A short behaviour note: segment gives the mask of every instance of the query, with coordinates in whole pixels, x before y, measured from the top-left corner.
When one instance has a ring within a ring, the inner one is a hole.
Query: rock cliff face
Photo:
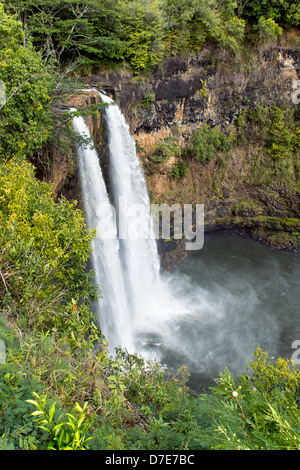
[[[226,229],[236,230],[277,248],[299,249],[299,193],[283,185],[261,184],[248,178],[252,159],[258,149],[250,141],[238,149],[234,150],[224,169],[214,161],[204,165],[191,161],[188,176],[179,180],[170,179],[170,170],[176,162],[176,157],[170,158],[167,163],[153,163],[149,157],[158,144],[171,136],[181,148],[185,146],[191,134],[205,122],[220,126],[226,132],[244,109],[252,108],[259,104],[267,106],[287,104],[298,106],[298,100],[291,100],[299,83],[300,53],[283,45],[254,51],[251,57],[236,59],[226,52],[207,46],[192,57],[186,58],[172,57],[153,73],[142,77],[136,76],[125,70],[103,72],[85,77],[86,84],[103,90],[117,101],[125,116],[136,141],[141,161],[143,165],[151,198],[155,202],[205,204],[205,227],[207,231]],[[89,123],[98,146],[105,141],[103,123],[93,121]],[[87,94],[74,98],[72,105],[78,99],[80,103],[98,99],[96,95]]]
[[[233,122],[243,108],[261,103],[273,105],[291,102],[292,84],[297,80],[300,66],[300,53],[289,49],[275,47],[259,51],[246,61],[235,59],[224,51],[220,51],[212,46],[204,48],[190,59],[171,58],[158,70],[143,78],[137,77],[126,71],[116,73],[110,72],[85,77],[86,82],[107,91],[119,103],[142,150],[149,150],[156,139],[160,140],[162,136],[170,135],[181,136],[184,140],[205,121],[209,120],[214,125],[226,126]]]

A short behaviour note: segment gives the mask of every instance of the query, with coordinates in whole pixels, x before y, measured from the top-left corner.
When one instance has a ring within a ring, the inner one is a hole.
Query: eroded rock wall
[[[291,234],[300,232],[299,221],[299,195],[287,187],[266,186],[247,182],[251,159],[258,150],[249,140],[244,147],[234,149],[225,170],[215,162],[204,165],[191,161],[187,178],[176,181],[170,178],[170,172],[177,159],[171,158],[165,163],[153,165],[149,157],[158,144],[168,137],[173,137],[182,148],[186,145],[191,134],[205,122],[220,126],[226,132],[244,109],[254,107],[259,104],[268,106],[292,103],[292,97],[299,79],[300,53],[284,43],[254,51],[250,56],[237,58],[212,46],[205,47],[192,57],[171,57],[152,73],[135,76],[129,70],[107,71],[84,77],[86,84],[104,91],[116,100],[125,116],[136,142],[141,162],[144,168],[150,194],[153,202],[205,204],[205,230],[233,229],[263,242],[280,248],[297,249],[297,242],[291,239]],[[105,131],[102,119],[89,118],[88,123],[100,153],[100,157],[105,166]],[[73,106],[88,104],[100,98],[96,92],[81,94],[71,99],[69,104]],[[67,184],[63,185],[63,176],[54,171],[54,180],[58,180],[63,192],[71,194],[76,181],[73,177]],[[289,220],[284,224],[283,219]]]
[[[292,85],[298,78],[300,63],[300,53],[291,49],[277,46],[272,48],[258,51],[246,59],[233,57],[228,53],[212,46],[204,48],[192,57],[184,59],[170,58],[157,70],[148,76],[141,77],[125,71],[101,73],[85,77],[85,81],[90,85],[107,91],[120,105],[142,151],[148,151],[162,136],[175,135],[185,139],[205,121],[209,120],[212,124],[225,127],[235,120],[243,108],[263,103],[273,105],[291,102]]]
[[[170,169],[175,162],[171,159],[166,163],[151,165],[148,158],[159,143],[172,136],[181,147],[185,146],[191,134],[205,122],[220,126],[225,131],[232,125],[243,110],[258,105],[271,106],[291,103],[295,87],[299,79],[300,53],[284,44],[262,48],[245,57],[235,58],[228,53],[212,46],[204,48],[191,58],[171,58],[152,74],[137,77],[127,71],[101,73],[86,77],[86,83],[104,90],[118,102],[131,128],[145,172],[150,193],[153,201],[158,202],[201,203],[205,203],[205,230],[235,229],[273,246],[296,250],[297,240],[290,241],[290,234],[299,232],[299,195],[287,188],[246,183],[252,157],[258,150],[249,140],[245,146],[233,151],[225,172],[214,162],[203,166],[191,161],[188,177],[176,182],[170,178]],[[289,225],[282,223],[283,218],[290,218]],[[280,238],[276,237],[277,232],[282,232]]]

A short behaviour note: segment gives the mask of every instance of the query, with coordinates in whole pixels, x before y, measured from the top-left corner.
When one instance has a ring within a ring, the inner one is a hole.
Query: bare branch
[[[32,77],[31,75],[30,77],[29,77],[20,84],[11,94],[6,100],[7,101],[0,106],[0,110],[4,107],[7,102],[20,90]]]
[[[0,270],[0,274],[4,285],[7,292],[8,292],[8,289],[6,284],[5,279],[1,271]]]

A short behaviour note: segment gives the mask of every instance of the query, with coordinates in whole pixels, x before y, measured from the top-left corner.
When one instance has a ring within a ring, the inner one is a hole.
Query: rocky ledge
[[[225,167],[216,161],[203,164],[193,161],[189,162],[189,171],[187,176],[178,180],[170,177],[170,173],[176,162],[176,157],[172,157],[166,162],[153,162],[149,156],[158,145],[170,136],[183,148],[188,141],[189,136],[205,122],[218,126],[226,132],[235,122],[240,113],[259,104],[269,107],[291,104],[291,99],[300,69],[300,53],[281,43],[255,51],[252,58],[245,61],[235,58],[213,46],[207,46],[192,57],[172,57],[150,75],[135,75],[126,70],[100,72],[83,78],[88,86],[104,90],[117,101],[126,118],[136,142],[152,202],[158,203],[205,204],[205,231],[232,230],[278,249],[298,251],[300,246],[299,205],[299,187],[291,189],[285,182],[263,182],[253,177],[253,161],[260,152],[250,140],[233,152]],[[81,200],[74,156],[72,152],[53,153],[51,175],[56,195]],[[180,262],[187,256],[181,243],[160,242],[159,246],[163,270]],[[104,120],[91,115],[87,120],[105,170],[107,159]],[[86,106],[99,101],[99,93],[89,92],[70,97],[68,104],[75,107]]]

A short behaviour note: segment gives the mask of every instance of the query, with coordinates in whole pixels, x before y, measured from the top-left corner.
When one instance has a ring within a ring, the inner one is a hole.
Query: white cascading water
[[[209,287],[205,287],[206,274],[205,263],[199,261],[197,277],[202,279],[203,285],[186,273],[175,272],[168,276],[161,276],[159,259],[153,231],[149,197],[144,177],[129,128],[119,108],[115,105],[107,107],[105,111],[109,152],[109,196],[104,182],[97,152],[89,147],[78,146],[78,160],[87,224],[90,229],[97,228],[97,235],[93,243],[92,261],[96,276],[95,280],[102,290],[103,296],[99,302],[100,327],[109,344],[109,348],[112,353],[115,347],[120,346],[149,357],[154,357],[168,364],[168,368],[186,364],[193,370],[197,381],[199,376],[205,382],[208,378],[218,375],[219,371],[230,363],[238,373],[251,358],[251,353],[264,338],[266,328],[275,340],[279,330],[271,314],[261,315],[259,296],[260,290],[248,275],[248,264],[246,268],[249,284],[240,278],[240,268],[243,263],[239,261],[235,271],[227,276],[235,281],[228,287],[222,264],[219,281],[215,282],[214,273],[207,270]],[[89,131],[82,117],[74,117],[74,128],[81,136],[90,137]],[[101,93],[101,101],[111,104],[112,100]],[[128,234],[124,229],[124,217],[127,221]],[[114,207],[121,217],[115,217]],[[138,211],[142,216],[136,219]]]
[[[145,180],[136,151],[135,143],[124,117],[117,105],[107,107],[105,111],[109,154],[110,199],[108,195],[96,150],[85,146],[78,146],[78,161],[87,225],[89,229],[97,228],[97,234],[93,244],[92,264],[95,270],[96,282],[100,287],[103,295],[99,302],[99,309],[101,330],[108,341],[111,352],[117,346],[121,346],[132,352],[140,352],[141,346],[134,345],[135,333],[146,328],[150,332],[152,325],[156,330],[158,322],[166,320],[180,308],[178,300],[175,308],[168,286],[160,277],[160,266],[156,243],[153,231],[149,197]],[[89,130],[82,117],[75,117],[73,121],[74,128],[81,136],[90,137]],[[100,93],[102,102],[113,104],[112,99]],[[107,210],[111,203],[118,216],[114,217],[114,211]],[[107,208],[103,212],[103,205]]]
[[[131,321],[119,251],[119,243],[117,237],[117,231],[114,218],[96,150],[90,146],[82,145],[77,148],[78,164],[87,225],[89,229],[96,229],[96,237],[92,243],[92,265],[95,271],[95,282],[101,287],[102,297],[99,301],[100,324],[102,332],[109,342],[109,348],[112,352],[115,347],[122,345],[130,350],[132,349],[132,340],[130,324]],[[73,124],[75,131],[83,137],[90,138],[90,133],[83,117],[73,117]]]
[[[114,105],[106,108],[107,135],[109,152],[109,165],[111,194],[119,217],[118,231],[120,246],[120,258],[124,272],[124,277],[127,281],[127,293],[133,326],[137,330],[145,321],[148,325],[156,316],[165,314],[170,307],[167,290],[160,277],[160,265],[154,233],[148,192],[143,172],[136,151],[135,142],[123,115],[118,107]],[[101,101],[108,103],[113,103],[110,98],[101,94]]]

